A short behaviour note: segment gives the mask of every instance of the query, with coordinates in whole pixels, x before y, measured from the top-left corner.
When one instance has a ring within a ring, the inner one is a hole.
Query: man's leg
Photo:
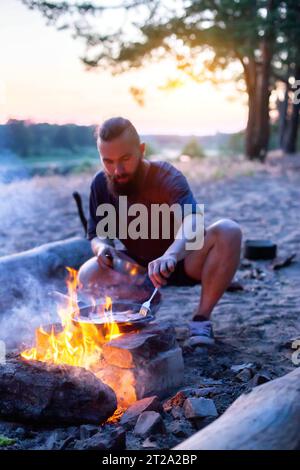
[[[213,309],[229,285],[239,265],[242,235],[241,230],[238,224],[228,219],[223,219],[210,226],[207,230],[204,241],[203,249],[192,252],[186,256],[184,263],[186,273],[192,278],[201,281],[202,288],[200,302],[197,310],[194,315],[194,321],[198,318],[210,320],[209,319]]]

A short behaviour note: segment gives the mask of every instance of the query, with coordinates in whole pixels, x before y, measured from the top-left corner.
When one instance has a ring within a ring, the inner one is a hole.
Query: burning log
[[[117,401],[115,393],[109,386],[105,384],[90,371],[77,367],[48,364],[36,361],[26,361],[20,359],[9,361],[5,364],[0,365],[0,417],[6,420],[44,424],[80,424],[87,423],[100,424],[112,416],[117,407]]]
[[[300,367],[294,371],[282,377],[257,387],[253,389],[251,393],[243,395],[236,400],[221,417],[177,446],[175,450],[292,450],[299,449],[300,445],[299,425],[300,419]]]

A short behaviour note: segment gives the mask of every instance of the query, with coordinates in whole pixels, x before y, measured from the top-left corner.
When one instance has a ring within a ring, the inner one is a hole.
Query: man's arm
[[[114,248],[114,241],[110,239],[105,238],[101,238],[96,236],[91,241],[91,245],[93,253],[97,256],[98,256],[99,251],[104,249],[107,248]]]
[[[185,257],[192,249],[189,244],[197,242],[198,249],[203,246],[203,239],[205,235],[205,231],[203,225],[203,215],[199,213],[194,213],[186,216],[183,221],[177,233],[174,241],[160,258],[158,258],[149,263],[148,270],[149,276],[155,287],[160,287],[167,284],[167,279],[175,269],[177,262],[185,258]]]

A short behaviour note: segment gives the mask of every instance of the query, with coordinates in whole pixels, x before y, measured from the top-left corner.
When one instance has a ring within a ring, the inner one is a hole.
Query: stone
[[[257,386],[261,385],[272,380],[271,375],[266,371],[260,371],[259,373],[255,374],[248,384],[249,388],[253,388]]]
[[[84,440],[89,438],[96,434],[98,431],[99,433],[99,426],[92,425],[86,424],[88,425],[81,425],[79,430],[80,434],[80,440]]]
[[[213,400],[201,397],[199,398],[187,398],[184,403],[183,407],[185,415],[185,417],[189,419],[198,418],[213,417],[217,417],[218,413]]]
[[[115,390],[117,390],[119,406],[127,408],[137,400],[156,395],[160,398],[163,398],[182,385],[184,374],[184,366],[181,348],[175,348],[158,354],[153,358],[148,360],[144,366],[131,369],[123,369],[120,367],[108,365],[96,374],[101,380]]]
[[[166,431],[164,423],[162,418],[160,414],[154,411],[144,411],[139,417],[135,426],[134,430],[134,434],[141,437],[146,437],[150,435],[161,433],[165,433]]]
[[[75,439],[73,436],[69,436],[69,437],[62,441],[59,447],[58,446],[58,450],[65,450],[65,449],[70,447],[70,445],[74,443]]]
[[[189,327],[185,326],[187,327],[175,327],[175,332],[177,341],[182,341],[186,340],[189,336],[190,335],[190,331]]]
[[[251,370],[246,368],[246,369],[241,370],[236,376],[236,379],[240,381],[245,383],[249,381],[252,377],[252,373]]]
[[[183,417],[183,412],[182,407],[178,406],[174,406],[171,410],[171,414],[172,416],[175,420],[180,419]]]
[[[171,324],[162,322],[160,325],[155,323],[148,326],[138,333],[133,332],[125,334],[104,344],[102,352],[104,359],[108,364],[123,368],[133,368],[145,365],[150,359],[155,357],[159,353],[173,349],[176,345],[176,337],[174,328]]]
[[[178,347],[158,354],[155,358],[151,360],[142,368],[137,369],[135,376],[136,380],[136,390],[138,399],[146,396],[157,395],[162,398],[175,389],[182,385],[184,374],[184,366],[181,348]]]
[[[188,437],[191,433],[192,435],[192,429],[189,422],[188,422],[184,420],[178,420],[171,422],[168,426],[168,432],[170,432],[176,436],[176,437],[183,438]]]
[[[25,438],[27,433],[26,432],[24,428],[20,427],[19,427],[15,430],[14,435],[15,437],[19,439],[23,439]]]
[[[209,396],[216,395],[219,391],[217,387],[204,387],[202,388],[188,388],[182,391],[188,399],[188,397],[205,397]]]
[[[77,441],[75,445],[74,444],[74,449],[79,450],[124,450],[126,447],[126,434],[124,430],[120,427],[114,428],[108,432],[100,431],[90,438],[83,441]]]
[[[144,448],[157,448],[158,446],[156,442],[152,440],[149,437],[147,438],[143,441],[142,446]]]
[[[127,409],[121,418],[120,423],[122,425],[135,425],[138,418],[140,414],[146,411],[153,411],[162,412],[162,406],[157,396],[151,396],[153,397],[148,397],[137,401]]]
[[[163,408],[165,412],[170,412],[173,408],[174,407],[182,407],[186,399],[189,396],[187,390],[189,389],[185,389],[178,392],[172,397],[167,400],[166,401],[163,405]]]
[[[59,440],[58,433],[55,431],[51,433],[46,442],[45,446],[46,450],[53,450],[57,447],[58,443],[58,438]]]
[[[230,368],[230,370],[236,373],[238,373],[245,369],[252,369],[254,368],[254,364],[252,363],[243,363],[245,364],[233,365]]]

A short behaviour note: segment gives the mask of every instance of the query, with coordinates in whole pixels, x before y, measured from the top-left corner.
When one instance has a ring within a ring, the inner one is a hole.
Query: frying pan
[[[139,329],[145,326],[155,318],[155,314],[159,307],[159,304],[154,305],[150,312],[145,316],[140,315],[139,311],[141,307],[140,303],[122,300],[113,301],[113,321],[119,328],[121,332],[125,332]],[[95,305],[89,305],[79,306],[79,315],[74,315],[73,321],[75,325],[88,325],[92,324],[101,330],[105,329],[110,320],[110,316],[109,312],[105,312],[105,303],[102,302]]]

